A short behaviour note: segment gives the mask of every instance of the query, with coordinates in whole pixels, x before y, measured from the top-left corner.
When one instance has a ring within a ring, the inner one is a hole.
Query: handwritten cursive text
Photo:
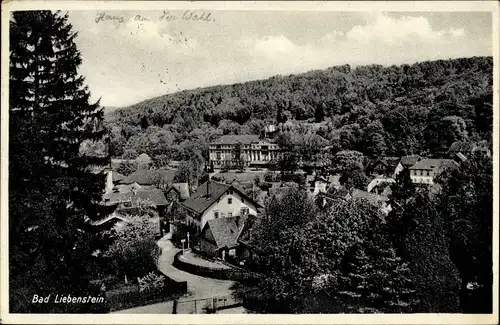
[[[121,16],[109,15],[104,12],[98,12],[95,19],[96,24],[102,21],[116,21],[120,23],[122,23],[124,22],[124,18]]]

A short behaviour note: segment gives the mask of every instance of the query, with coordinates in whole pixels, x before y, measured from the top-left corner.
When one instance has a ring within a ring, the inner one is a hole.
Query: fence
[[[236,297],[232,295],[228,295],[208,298],[203,299],[181,300],[175,300],[173,304],[173,314],[204,314],[217,313],[217,311],[230,308],[244,306],[245,296],[248,294],[255,291],[251,290],[246,293],[240,294],[240,297]]]
[[[181,260],[179,257],[182,253],[182,250],[175,255],[173,266],[179,269],[196,275],[224,280],[241,281],[247,281],[255,279],[261,275],[251,272],[241,269],[232,268],[224,269],[217,269],[191,264]]]

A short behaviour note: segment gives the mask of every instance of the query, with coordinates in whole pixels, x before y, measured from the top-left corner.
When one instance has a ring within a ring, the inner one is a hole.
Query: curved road
[[[181,281],[187,281],[187,285],[188,293],[184,296],[180,300],[202,299],[228,295],[232,294],[231,286],[235,283],[234,281],[222,280],[198,276],[178,269],[173,266],[174,256],[180,249],[175,248],[170,240],[170,233],[158,240],[158,246],[162,249],[162,253],[159,258],[158,267],[163,273],[176,280]],[[113,312],[115,313],[126,314],[171,314],[173,302],[169,301],[160,303]]]

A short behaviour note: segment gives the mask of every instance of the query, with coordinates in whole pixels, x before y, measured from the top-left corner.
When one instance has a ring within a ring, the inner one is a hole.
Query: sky
[[[123,107],[157,96],[181,90],[267,78],[277,74],[288,75],[345,64],[357,65],[372,64],[392,65],[429,60],[492,55],[492,18],[489,12],[346,12],[304,11],[197,11],[192,15],[204,16],[206,20],[183,19],[184,11],[158,11],[69,11],[69,17],[75,31],[79,33],[75,40],[83,58],[80,73],[85,76],[94,101],[100,98],[103,106]]]

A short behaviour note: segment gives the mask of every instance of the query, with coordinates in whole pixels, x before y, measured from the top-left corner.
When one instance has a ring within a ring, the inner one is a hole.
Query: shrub
[[[156,274],[155,272],[151,272],[145,276],[141,278],[138,278],[139,287],[139,291],[141,292],[146,291],[160,291],[164,288],[165,278],[163,275]]]

